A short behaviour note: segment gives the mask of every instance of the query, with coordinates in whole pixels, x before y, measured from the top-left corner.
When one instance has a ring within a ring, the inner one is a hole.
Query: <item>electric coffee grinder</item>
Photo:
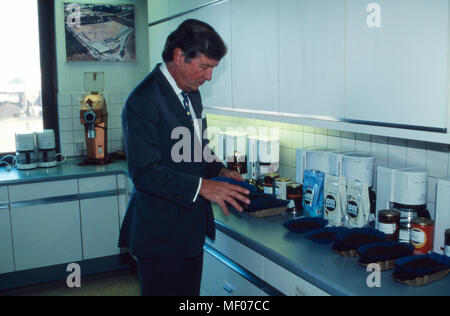
[[[108,130],[108,115],[106,103],[103,93],[105,88],[104,73],[102,72],[90,72],[84,74],[84,84],[86,93],[81,102],[80,119],[85,128],[86,145],[87,153],[87,158],[79,165],[104,165],[112,162],[107,155],[108,152],[107,147],[108,142],[107,138]]]

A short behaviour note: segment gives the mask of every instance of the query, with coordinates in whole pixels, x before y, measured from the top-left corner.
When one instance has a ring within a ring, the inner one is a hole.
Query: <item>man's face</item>
[[[178,64],[179,68],[177,84],[183,91],[190,92],[197,91],[200,86],[204,84],[208,80],[209,82],[212,78],[213,67],[214,69],[219,63],[219,61],[211,59],[202,54],[192,59],[187,63],[183,54],[180,64]]]

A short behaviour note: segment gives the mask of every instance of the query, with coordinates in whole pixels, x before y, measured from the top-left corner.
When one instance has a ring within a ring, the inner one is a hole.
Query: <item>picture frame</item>
[[[66,62],[136,62],[135,16],[135,6],[131,4],[120,5],[106,4],[64,3],[64,8],[66,47]]]

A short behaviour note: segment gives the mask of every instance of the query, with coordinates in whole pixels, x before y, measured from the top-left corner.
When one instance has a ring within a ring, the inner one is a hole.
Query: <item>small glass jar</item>
[[[303,192],[302,185],[298,183],[291,183],[287,185],[287,199],[289,202],[288,207],[288,211],[293,215],[300,215],[302,211],[302,194]]]
[[[378,214],[378,220],[377,229],[382,232],[386,234],[387,241],[391,241],[395,242],[399,241],[400,225],[400,220],[401,216],[400,212],[393,210],[381,210]]]
[[[266,175],[265,173],[264,184],[264,193],[269,194],[275,194],[275,180],[277,177],[278,179],[280,175],[277,173],[267,173]]]
[[[445,233],[445,243],[444,252],[445,256],[450,257],[450,229],[447,229]]]
[[[291,178],[286,178],[280,177],[275,179],[275,189],[274,194],[275,194],[277,199],[286,200],[287,198],[287,185],[291,182]]]

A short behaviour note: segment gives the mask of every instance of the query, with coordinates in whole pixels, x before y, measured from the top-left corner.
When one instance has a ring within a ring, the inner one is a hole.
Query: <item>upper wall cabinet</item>
[[[154,22],[177,14],[196,8],[211,2],[213,0],[148,0],[148,9],[149,23]]]
[[[162,62],[162,54],[165,44],[166,40],[168,36],[173,30],[171,21],[161,23],[153,26],[149,28],[149,41],[150,45],[149,49],[150,59],[150,69],[152,70],[157,64]]]
[[[229,0],[215,5],[202,8],[168,21],[151,26],[149,31],[150,41],[150,64],[152,68],[158,63],[162,63],[162,54],[167,36],[177,28],[184,20],[192,18],[201,20],[211,25],[222,37],[228,49],[228,53],[213,71],[212,80],[204,84],[200,89],[204,107],[215,108],[231,108],[232,103],[231,82],[231,47],[230,4]]]
[[[192,13],[191,17],[201,20],[211,25],[220,35],[224,41],[228,49],[228,53],[220,62],[218,66],[214,69],[211,81],[204,84],[200,89],[202,95],[202,99],[204,107],[231,108],[232,104],[231,81],[231,58],[232,54],[231,41],[231,29],[230,6],[230,2],[226,1],[214,6],[206,7]]]
[[[232,49],[232,82],[233,108],[261,111],[279,112],[279,87],[278,64],[278,17],[276,13],[278,9],[278,1],[270,0],[231,0],[231,9]]]
[[[285,113],[290,113],[308,115],[317,115],[335,117],[342,117],[342,112],[345,105],[344,89],[345,58],[344,54],[345,50],[345,0],[281,0],[279,4],[279,41],[280,61],[279,65],[280,79],[280,112]]]
[[[448,21],[449,9],[448,0],[379,0],[375,2],[367,0],[346,0],[346,64],[345,80],[346,110],[345,117],[350,119],[439,128],[446,128],[448,123],[448,40],[449,30]]]

